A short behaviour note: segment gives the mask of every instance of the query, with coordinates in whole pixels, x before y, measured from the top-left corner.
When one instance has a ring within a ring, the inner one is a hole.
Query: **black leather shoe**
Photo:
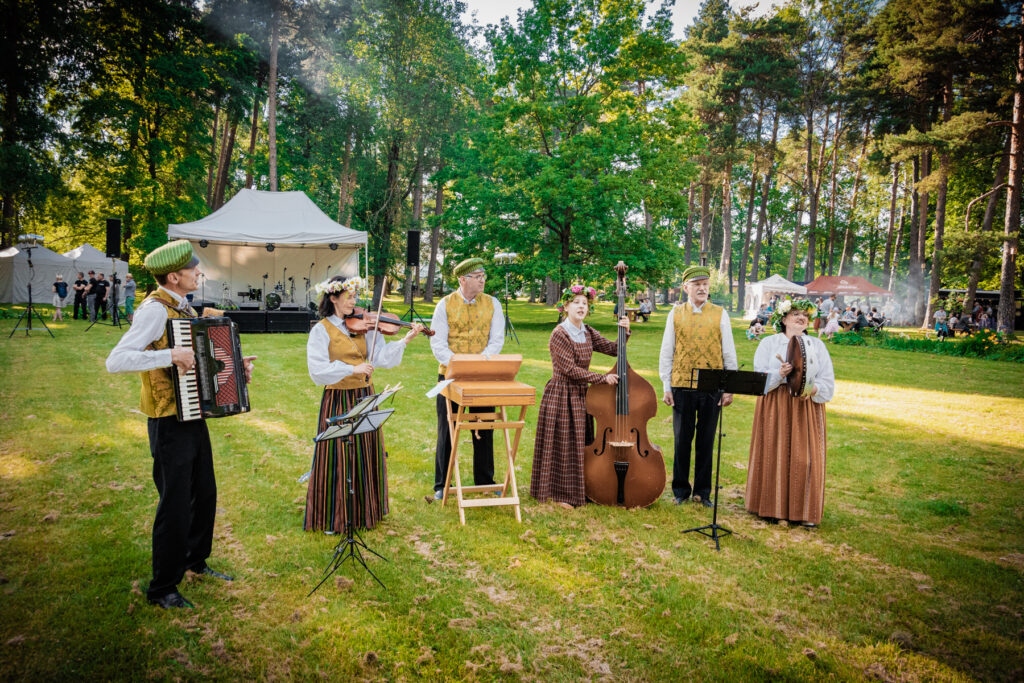
[[[235,579],[230,576],[212,569],[208,566],[203,568],[198,574],[206,576],[210,576],[224,581],[232,581]]]
[[[701,498],[700,500],[700,504],[705,507],[710,508],[714,506],[713,502],[705,498]]]
[[[195,606],[179,593],[179,592],[175,591],[159,598],[150,598],[148,603],[156,605],[163,609],[182,608],[192,608]]]

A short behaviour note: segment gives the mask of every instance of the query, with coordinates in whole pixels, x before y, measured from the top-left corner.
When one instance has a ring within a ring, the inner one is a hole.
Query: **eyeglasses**
[[[475,273],[473,274],[469,274],[464,276],[464,277],[476,279],[482,282],[486,281],[487,277],[485,273]]]

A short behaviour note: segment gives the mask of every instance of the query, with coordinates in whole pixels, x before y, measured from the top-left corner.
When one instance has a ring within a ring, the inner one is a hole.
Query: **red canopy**
[[[864,278],[855,276],[827,276],[823,275],[806,284],[807,294],[817,296],[831,295],[892,296],[891,292],[873,284]]]

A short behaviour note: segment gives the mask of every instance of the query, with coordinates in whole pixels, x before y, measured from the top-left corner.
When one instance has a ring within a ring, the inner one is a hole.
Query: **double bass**
[[[647,435],[647,422],[657,414],[658,398],[653,386],[628,365],[626,349],[627,330],[619,326],[616,371],[619,380],[616,385],[596,384],[589,386],[586,398],[587,421],[592,425],[593,440],[584,447],[585,496],[595,503],[629,508],[650,506],[661,496],[666,484],[666,471],[661,448],[651,443]],[[616,266],[618,311],[625,311],[625,274],[628,267],[621,261]]]

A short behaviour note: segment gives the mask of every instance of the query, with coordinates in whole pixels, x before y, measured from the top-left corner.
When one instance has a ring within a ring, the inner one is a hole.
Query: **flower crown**
[[[576,284],[564,289],[561,295],[559,305],[563,307],[569,303],[577,296],[582,295],[586,296],[591,307],[597,296],[597,292],[593,287],[585,286],[580,284]]]
[[[330,279],[315,285],[315,290],[318,296],[322,297],[331,295],[346,291],[356,294],[365,287],[365,282],[358,276],[354,276],[343,280],[337,279]]]
[[[777,332],[781,332],[781,323],[787,313],[793,310],[798,310],[806,312],[809,317],[813,317],[817,310],[816,306],[808,299],[793,300],[784,300],[777,306],[769,321],[769,325],[774,328]]]

